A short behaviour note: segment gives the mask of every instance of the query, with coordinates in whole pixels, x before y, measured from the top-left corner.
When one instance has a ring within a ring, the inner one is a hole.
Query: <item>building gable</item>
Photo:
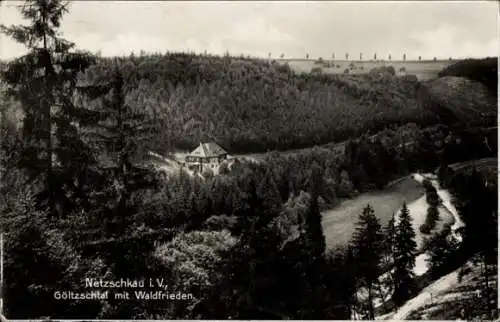
[[[211,143],[200,143],[200,144],[196,149],[192,151],[189,155],[195,157],[200,157],[204,158],[217,157],[228,154],[227,153],[222,147],[221,147],[214,142],[209,142]]]

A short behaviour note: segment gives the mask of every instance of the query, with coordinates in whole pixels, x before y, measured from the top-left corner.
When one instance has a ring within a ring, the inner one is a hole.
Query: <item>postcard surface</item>
[[[0,2],[0,321],[17,320],[251,320],[417,320],[498,320],[498,211],[497,111],[498,95],[498,5],[494,2],[297,2],[92,1],[32,0]]]

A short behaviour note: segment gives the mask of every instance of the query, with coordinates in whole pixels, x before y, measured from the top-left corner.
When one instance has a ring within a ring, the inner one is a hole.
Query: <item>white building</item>
[[[208,143],[201,143],[198,147],[185,157],[185,166],[191,170],[196,171],[203,172],[207,170],[210,170],[216,173],[218,172],[220,165],[228,159],[228,153],[224,149],[214,142],[210,142]]]

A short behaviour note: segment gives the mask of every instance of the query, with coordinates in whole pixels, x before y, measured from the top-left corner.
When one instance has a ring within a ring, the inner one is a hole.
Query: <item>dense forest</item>
[[[211,57],[189,54],[170,53],[116,58],[101,58],[97,64],[89,68],[81,78],[92,81],[106,76],[112,68],[118,68],[124,76],[128,103],[134,108],[147,111],[149,115],[157,120],[158,134],[151,143],[151,149],[162,151],[172,148],[191,149],[202,141],[213,140],[232,153],[259,152],[276,149],[280,150],[304,147],[336,141],[341,141],[354,136],[383,129],[388,124],[412,122],[424,123],[433,121],[422,108],[417,98],[418,82],[414,76],[398,77],[392,74],[376,72],[360,76],[317,75],[308,73],[296,74],[288,66],[263,60],[228,57]]]
[[[5,283],[3,289],[5,316],[15,319],[42,318],[67,319],[350,319],[355,313],[367,319],[375,318],[380,274],[394,266],[392,303],[400,305],[418,291],[419,286],[411,271],[416,255],[410,214],[404,204],[397,225],[382,226],[369,204],[360,215],[352,242],[338,249],[326,249],[320,212],[364,192],[382,189],[391,181],[415,171],[433,171],[439,168],[440,180],[451,188],[466,226],[464,243],[457,250],[447,246],[441,235],[429,241],[427,247],[434,252],[432,273],[437,277],[478,253],[480,263],[493,263],[495,225],[496,183],[484,185],[485,176],[477,171],[452,173],[447,164],[497,155],[497,131],[487,130],[495,113],[479,116],[472,132],[467,129],[458,104],[437,117],[436,112],[444,109],[432,82],[424,86],[413,76],[399,77],[390,72],[377,70],[365,75],[331,75],[295,74],[287,66],[255,59],[169,53],[105,59],[76,49],[58,33],[60,19],[69,8],[67,2],[34,0],[19,9],[31,25],[2,27],[1,31],[29,48],[28,54],[5,64],[2,71],[0,222],[5,238]],[[233,153],[305,147],[346,140],[343,152],[324,145],[286,156],[276,151],[268,153],[263,163],[239,161],[216,176],[192,177],[182,171],[165,179],[139,162],[147,149],[162,152],[191,148],[203,140],[215,140]],[[83,292],[85,277],[109,280],[163,278],[172,293],[192,294],[189,300],[164,301],[128,300],[56,300],[54,292]],[[368,298],[363,301],[356,296],[359,289],[367,290]],[[471,101],[483,112],[483,96]],[[488,234],[478,233],[483,222],[488,222]],[[445,76],[468,77],[450,69]],[[486,304],[488,315],[493,311],[489,300]],[[450,261],[442,262],[444,250]]]

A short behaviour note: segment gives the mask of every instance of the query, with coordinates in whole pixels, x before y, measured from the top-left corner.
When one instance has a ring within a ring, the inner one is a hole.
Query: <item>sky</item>
[[[377,2],[281,1],[277,2],[255,1],[178,1],[74,1],[62,22],[61,31],[66,38],[76,43],[78,48],[99,52],[104,56],[126,55],[141,52],[190,51],[223,54],[227,51],[231,54],[267,57],[270,52],[272,57],[303,58],[308,54],[313,58],[344,57],[347,51],[353,59],[362,52],[364,58],[372,58],[375,52],[380,59],[392,54],[392,60],[400,59],[405,51],[407,59],[426,58],[456,58],[498,56],[499,51],[498,28],[498,5],[495,1],[431,2]],[[6,25],[24,23],[13,0],[3,0],[0,9],[0,21]],[[24,54],[25,48],[2,35],[0,39],[0,58],[8,59]]]

